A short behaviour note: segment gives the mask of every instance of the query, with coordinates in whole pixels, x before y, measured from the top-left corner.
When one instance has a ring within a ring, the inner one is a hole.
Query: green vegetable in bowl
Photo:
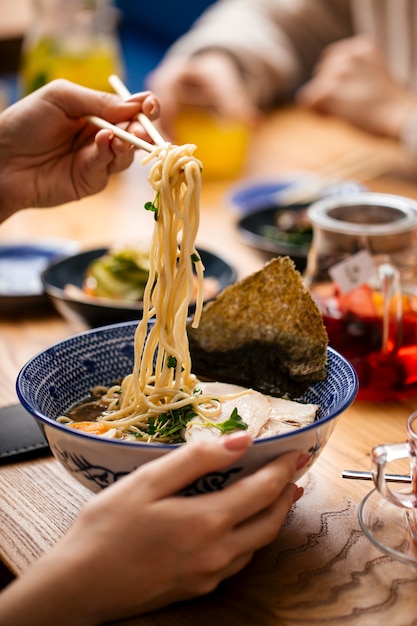
[[[307,218],[305,209],[295,210],[287,210],[283,209],[276,212],[273,225],[262,225],[259,229],[259,234],[273,241],[295,247],[306,246],[310,246],[312,239],[312,227]]]
[[[86,294],[93,296],[118,300],[123,300],[135,302],[143,299],[143,295],[149,272],[149,253],[142,250],[128,248],[118,251],[110,251],[103,256],[93,261],[87,269],[83,289]]]

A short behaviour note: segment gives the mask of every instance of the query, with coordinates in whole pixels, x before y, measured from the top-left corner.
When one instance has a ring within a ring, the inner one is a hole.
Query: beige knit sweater
[[[336,40],[360,33],[372,34],[378,42],[394,75],[402,82],[417,92],[417,0],[219,0],[198,20],[193,29],[178,41],[169,51],[168,55],[191,55],[208,48],[221,48],[227,50],[237,60],[249,83],[255,100],[260,106],[267,107],[292,94],[294,90],[308,78],[324,46]]]

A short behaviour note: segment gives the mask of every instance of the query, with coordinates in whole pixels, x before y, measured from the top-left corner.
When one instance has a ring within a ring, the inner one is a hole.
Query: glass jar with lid
[[[372,401],[395,400],[417,395],[417,202],[409,198],[374,192],[365,192],[352,195],[327,197],[308,207],[307,215],[313,227],[313,239],[303,280],[320,308],[329,337],[329,344],[352,362],[357,372],[359,380],[359,399]]]

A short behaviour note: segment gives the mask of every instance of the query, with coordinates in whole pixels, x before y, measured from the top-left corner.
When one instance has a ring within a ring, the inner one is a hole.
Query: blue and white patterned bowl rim
[[[133,335],[138,323],[130,321],[87,330],[55,344],[35,356],[24,365],[17,378],[16,385],[17,395],[24,408],[43,424],[61,430],[66,428],[54,419],[72,404],[86,396],[93,385],[114,383],[114,377],[106,380],[99,378],[104,369],[110,377],[110,371],[118,371],[119,376],[124,376],[131,372],[133,364]],[[319,404],[324,415],[311,424],[301,427],[297,432],[311,430],[332,420],[346,410],[355,399],[358,389],[358,379],[354,368],[346,359],[333,349],[328,347],[328,365],[329,373],[326,380],[313,384],[299,400],[306,402]],[[128,442],[106,439],[107,444],[150,448],[149,446],[165,447],[170,449],[181,444],[157,444]],[[261,445],[275,439],[285,439],[294,435],[293,431],[268,438],[255,440],[255,445]],[[102,437],[71,430],[71,434],[76,437],[88,437],[102,441]],[[47,418],[42,407],[55,407],[55,414]],[[112,349],[116,350],[111,361],[108,352]],[[62,381],[53,378],[59,371]],[[94,348],[105,345],[104,352]],[[101,355],[98,362],[94,355]]]

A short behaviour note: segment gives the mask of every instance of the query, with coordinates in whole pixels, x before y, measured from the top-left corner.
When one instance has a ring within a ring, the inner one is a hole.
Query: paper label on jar
[[[333,266],[329,271],[331,278],[338,286],[341,293],[347,293],[352,290],[359,287],[367,282],[377,272],[371,254],[365,250],[362,250],[339,263]]]

